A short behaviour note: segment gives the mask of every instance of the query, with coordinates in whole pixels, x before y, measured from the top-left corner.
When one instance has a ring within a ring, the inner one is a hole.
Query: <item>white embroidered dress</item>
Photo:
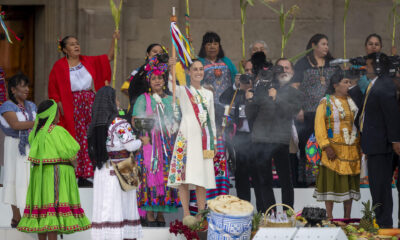
[[[121,188],[117,177],[114,172],[110,161],[120,161],[123,159],[111,159],[100,169],[96,168],[94,174],[93,193],[94,191],[93,207],[92,228],[91,233],[92,239],[101,240],[109,240],[138,239],[143,238],[142,228],[140,224],[140,219],[138,211],[136,190],[132,190],[128,192],[124,192]],[[116,118],[109,127],[107,140],[106,144],[107,152],[117,152],[125,150],[132,152],[138,150],[141,145],[141,141],[136,139],[130,124],[125,120],[120,118]]]
[[[176,140],[173,155],[171,162],[168,183],[168,187],[177,187],[181,184],[189,184],[189,189],[194,189],[196,185],[209,189],[215,189],[216,187],[213,159],[203,159],[202,136],[202,132],[190,99],[184,86],[176,86],[176,97],[178,98],[182,114],[182,118]],[[214,136],[216,136],[215,117],[213,95],[213,93],[203,87],[197,91],[192,87],[190,87],[192,95],[195,97],[199,92],[204,99],[206,99],[206,105],[211,122],[211,126]]]

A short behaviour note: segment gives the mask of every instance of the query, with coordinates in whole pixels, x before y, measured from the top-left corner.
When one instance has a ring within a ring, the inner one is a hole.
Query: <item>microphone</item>
[[[350,59],[346,59],[338,58],[339,59],[331,60],[329,63],[330,66],[334,66],[339,65],[345,63],[349,63],[350,61]]]

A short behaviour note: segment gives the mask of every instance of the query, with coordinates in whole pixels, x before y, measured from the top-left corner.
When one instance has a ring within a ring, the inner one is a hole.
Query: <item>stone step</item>
[[[2,227],[0,230],[0,240],[37,240],[38,238],[37,234],[33,234],[23,233],[15,229]],[[153,228],[143,227],[143,233],[144,237],[143,240],[155,240],[153,239],[162,240],[168,240],[169,231],[167,227],[161,228]],[[91,239],[90,231],[92,230],[87,230],[87,231],[70,234],[63,235],[63,240],[87,240]],[[62,239],[58,235],[58,240]]]

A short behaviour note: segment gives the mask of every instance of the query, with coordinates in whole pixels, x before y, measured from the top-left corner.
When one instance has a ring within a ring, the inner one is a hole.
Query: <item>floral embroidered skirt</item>
[[[221,135],[217,139],[216,154],[213,160],[214,166],[215,177],[216,187],[215,189],[207,189],[206,196],[206,200],[210,200],[215,198],[220,195],[225,195],[229,194],[230,185],[227,166],[227,162],[225,154],[226,154],[225,149],[225,143]],[[197,200],[195,191],[191,189],[190,194],[190,204],[189,208],[190,212],[194,215],[198,213],[197,204]]]
[[[177,189],[167,187],[168,178],[170,167],[170,161],[172,153],[172,148],[169,144],[165,144],[168,156],[164,153],[164,160],[159,167],[162,168],[162,174],[159,175],[152,173],[148,167],[151,163],[146,163],[144,159],[144,154],[143,150],[145,146],[137,153],[136,158],[140,167],[142,173],[142,177],[140,186],[138,190],[138,204],[141,209],[145,211],[165,212],[169,213],[173,212],[177,212],[178,208],[181,204],[178,195]],[[155,183],[154,178],[163,178],[158,180],[158,182],[164,182],[160,184]],[[167,138],[169,142],[173,142],[173,139]],[[142,216],[145,212],[140,212]],[[153,177],[148,176],[153,174]]]
[[[77,184],[74,169],[71,165],[61,164],[43,164],[42,168],[38,165],[34,165],[31,171],[30,180],[26,200],[26,207],[22,218],[17,228],[20,231],[30,233],[37,233],[56,232],[66,234],[87,230],[91,228],[91,224],[80,204],[80,198]]]
[[[89,90],[82,91],[73,92],[74,118],[75,125],[76,139],[80,146],[80,149],[77,156],[77,162],[76,175],[77,177],[86,178],[93,177],[93,166],[91,160],[89,159],[88,148],[87,133],[88,127],[91,121],[91,111],[94,100],[95,95],[93,91]]]
[[[93,191],[93,211],[91,237],[97,240],[111,240],[134,239],[139,239],[143,237],[142,227],[140,223],[140,219],[138,211],[136,190],[133,190],[126,192],[121,189],[120,184],[116,175],[110,162],[108,164],[104,164],[101,169],[96,168],[94,176]]]

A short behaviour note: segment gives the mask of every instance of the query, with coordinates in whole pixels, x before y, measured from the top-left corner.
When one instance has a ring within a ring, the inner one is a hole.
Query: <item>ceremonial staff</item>
[[[176,101],[176,79],[175,64],[171,65],[172,83],[173,101],[173,106],[175,105]],[[177,18],[175,14],[175,7],[173,7],[172,10],[172,16],[170,17],[171,25],[177,22]],[[174,43],[172,40],[172,47],[171,45],[172,53],[172,58],[175,59],[176,59],[176,52]]]
[[[117,9],[115,5],[114,0],[110,0],[110,5],[111,11],[115,24],[115,29],[117,33],[119,30],[120,17],[121,17],[122,4],[123,0],[120,0],[119,4],[119,8]],[[114,50],[114,59],[113,70],[112,83],[112,87],[115,88],[116,72],[117,61],[118,45],[118,39],[116,38],[113,40],[115,41]]]

